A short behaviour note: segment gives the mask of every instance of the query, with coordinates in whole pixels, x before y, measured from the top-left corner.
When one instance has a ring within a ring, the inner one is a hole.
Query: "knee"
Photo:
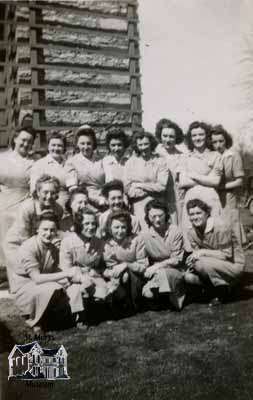
[[[142,293],[143,297],[148,298],[146,299],[150,299],[154,298],[154,294],[149,287],[145,287],[145,285],[142,290]]]

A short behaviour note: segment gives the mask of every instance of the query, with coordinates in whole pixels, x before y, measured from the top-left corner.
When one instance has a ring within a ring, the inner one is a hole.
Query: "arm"
[[[138,187],[143,190],[149,192],[153,192],[158,193],[164,191],[166,189],[168,181],[170,174],[171,174],[166,162],[164,160],[158,159],[158,168],[157,173],[156,180],[157,181],[153,182],[138,183]]]
[[[67,161],[64,167],[66,174],[66,186],[70,191],[78,187],[78,175],[75,167],[71,160],[72,159],[68,160]]]
[[[71,279],[73,275],[73,272],[69,270],[70,271],[65,271],[52,273],[42,274],[38,271],[40,270],[33,270],[35,271],[31,271],[29,275],[32,280],[37,284],[41,284],[49,282],[57,282],[62,280],[63,279],[67,278]]]
[[[204,186],[217,188],[218,187],[222,177],[215,174],[203,175],[195,173],[191,173],[190,176],[190,178],[196,182],[196,183]]]
[[[71,244],[67,235],[62,241],[61,243],[60,250],[60,265],[62,270],[66,271],[70,269],[70,268],[74,266],[73,253],[71,248]]]
[[[226,190],[229,190],[237,188],[242,186],[243,184],[243,178],[235,178],[233,181],[225,183],[225,185],[224,185]]]
[[[145,244],[141,237],[136,237],[134,240],[136,241],[135,245],[136,245],[135,249],[136,257],[136,261],[127,263],[129,268],[134,272],[136,273],[143,274],[147,268],[148,266],[148,260],[147,255],[145,249]]]

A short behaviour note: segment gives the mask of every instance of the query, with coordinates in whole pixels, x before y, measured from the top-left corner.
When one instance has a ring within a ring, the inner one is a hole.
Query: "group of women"
[[[237,283],[242,274],[245,263],[242,246],[245,239],[239,213],[239,193],[243,183],[244,172],[240,155],[232,149],[232,139],[221,125],[212,126],[196,121],[191,124],[185,137],[177,124],[167,119],[163,119],[158,122],[155,135],[143,130],[134,134],[130,146],[128,136],[120,129],[108,133],[106,140],[107,154],[102,159],[98,158],[96,135],[93,129],[86,125],[79,128],[75,134],[75,155],[66,158],[66,139],[58,133],[53,133],[48,139],[48,155],[34,162],[30,155],[35,137],[33,127],[22,127],[15,133],[10,151],[1,154],[0,184],[1,246],[1,264],[6,266],[10,290],[14,294],[16,303],[29,326],[38,329],[45,324],[47,313],[54,301],[61,302],[61,293],[67,296],[72,315],[77,324],[85,323],[86,310],[90,302],[136,311],[143,306],[157,301],[171,305],[175,309],[182,310],[188,286],[199,286],[212,294],[212,302],[216,303],[225,299],[231,287]],[[189,151],[180,151],[178,147],[185,140]]]

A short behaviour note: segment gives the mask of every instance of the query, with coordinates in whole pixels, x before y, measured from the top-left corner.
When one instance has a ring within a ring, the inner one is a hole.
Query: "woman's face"
[[[163,209],[159,209],[153,208],[149,210],[149,212],[148,216],[151,226],[156,230],[164,230],[166,227],[166,215]]]
[[[110,210],[114,211],[118,211],[123,209],[124,205],[124,198],[123,194],[121,190],[111,190],[108,195],[108,203]]]
[[[14,150],[23,157],[26,157],[31,149],[32,149],[33,143],[33,135],[32,135],[28,132],[24,130],[22,130],[19,134],[14,140],[15,145]]]
[[[47,220],[43,220],[40,224],[38,230],[38,236],[43,243],[48,244],[52,242],[52,241],[55,237],[57,233],[57,228],[55,222]]]
[[[190,208],[188,212],[190,221],[195,228],[204,228],[206,225],[207,220],[209,216],[206,212],[199,207],[192,207],[194,208]]]
[[[120,139],[111,139],[111,140],[109,144],[109,148],[110,154],[114,155],[116,158],[116,159],[120,160],[123,155],[124,155],[125,149],[123,141]]]
[[[212,134],[212,145],[214,150],[219,152],[219,153],[223,154],[226,149],[226,142],[224,136],[221,134]]]
[[[192,129],[191,133],[191,137],[194,148],[199,149],[204,149],[206,146],[206,133],[204,129],[200,127],[197,128],[193,129]]]
[[[111,225],[111,233],[113,238],[118,242],[120,242],[124,240],[127,236],[127,224],[126,220],[122,218],[117,218],[119,219],[113,219]]]
[[[84,194],[80,193],[76,193],[73,198],[70,206],[72,211],[72,215],[74,215],[78,213],[80,213],[85,209],[87,208],[88,204],[88,196]]]
[[[55,205],[56,201],[58,197],[58,193],[54,184],[49,182],[46,182],[41,185],[41,187],[37,190],[37,194],[38,200],[40,204],[43,208],[49,208]]]
[[[83,215],[82,228],[82,234],[86,239],[90,239],[95,236],[97,227],[97,224],[95,215],[89,214],[85,214]]]
[[[78,138],[77,146],[81,154],[85,157],[89,159],[92,157],[94,149],[94,145],[93,140],[90,136],[83,135]]]
[[[150,157],[151,155],[151,145],[150,141],[148,137],[144,137],[142,138],[138,138],[137,141],[137,147],[139,151],[141,156],[145,159]]]
[[[63,141],[59,138],[52,138],[49,142],[48,147],[48,151],[51,156],[56,160],[57,160],[61,159],[64,153],[64,145]]]
[[[163,128],[161,134],[161,141],[166,150],[170,150],[174,148],[176,143],[176,133],[174,129],[166,127],[167,128]]]

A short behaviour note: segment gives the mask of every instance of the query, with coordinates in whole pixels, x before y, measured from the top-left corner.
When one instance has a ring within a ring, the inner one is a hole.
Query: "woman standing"
[[[132,145],[135,152],[125,164],[125,180],[124,180],[126,192],[129,198],[134,214],[138,219],[142,229],[146,229],[145,215],[144,208],[148,201],[155,198],[161,198],[165,199],[169,180],[170,172],[165,160],[161,157],[154,153],[157,143],[153,135],[148,132],[139,132],[134,135]]]
[[[190,152],[185,155],[184,165],[184,169],[180,175],[179,187],[186,190],[182,218],[182,226],[186,242],[187,240],[186,232],[190,226],[190,224],[186,208],[186,203],[191,199],[198,198],[206,202],[212,209],[212,216],[221,214],[221,204],[216,190],[220,183],[222,175],[222,162],[220,154],[210,150],[209,137],[209,127],[206,123],[195,121],[189,127],[187,135],[187,142]]]
[[[96,135],[93,129],[86,125],[79,128],[76,134],[75,143],[78,153],[67,160],[65,167],[66,173],[66,185],[70,191],[74,189],[79,185],[83,184],[87,187],[90,204],[94,207],[95,210],[101,210],[107,202],[101,194],[102,187],[105,182],[105,174],[102,165],[102,161],[95,161],[94,151],[97,147]]]
[[[43,175],[43,174],[47,174],[58,179],[60,183],[60,188],[58,200],[57,200],[60,205],[64,208],[68,197],[68,192],[66,186],[66,173],[64,169],[64,165],[65,161],[64,155],[66,151],[66,138],[59,134],[55,132],[50,137],[48,140],[48,155],[37,161],[34,164],[31,171],[31,192],[32,194],[35,188],[35,184],[39,177]]]
[[[156,126],[156,130],[155,134],[157,139],[159,143],[156,149],[156,151],[160,156],[165,157],[169,168],[172,174],[174,182],[174,186],[169,185],[169,189],[174,190],[174,200],[172,203],[168,204],[172,222],[176,224],[181,222],[182,211],[184,194],[184,190],[179,188],[179,179],[180,173],[183,168],[183,161],[184,163],[183,153],[175,146],[182,143],[184,139],[183,133],[180,127],[175,123],[170,120],[166,119],[161,119]],[[173,199],[173,192],[170,197]]]
[[[128,158],[125,154],[127,148],[129,144],[128,138],[124,131],[119,129],[115,131],[108,133],[106,139],[106,143],[108,154],[103,158],[102,163],[105,174],[105,181],[109,182],[115,179],[122,179],[124,172],[124,166]]]
[[[7,231],[16,217],[19,208],[22,203],[29,195],[30,174],[33,161],[29,156],[29,152],[31,151],[34,141],[36,133],[31,127],[24,128],[17,130],[12,139],[11,144],[11,150],[0,155],[0,183],[1,187],[0,196],[0,218],[1,222],[0,227],[0,264],[5,265],[5,258],[3,248],[3,241]]]
[[[184,280],[184,276],[183,272],[180,268],[182,263],[184,251],[183,246],[183,236],[177,226],[170,224],[167,205],[157,200],[150,200],[145,207],[145,216],[149,229],[142,234],[145,245],[145,249],[150,261],[150,265],[146,270],[144,275],[147,280],[146,284],[143,288],[143,296],[147,298],[152,298],[163,294],[167,295],[171,304],[178,310],[182,309],[185,296]]]
[[[132,226],[131,215],[126,211],[121,210],[119,211],[113,211],[109,216],[107,221],[106,234],[108,238],[105,244],[104,253],[104,259],[106,266],[106,268],[103,274],[108,283],[108,287],[110,288],[110,292],[114,294],[115,301],[120,298],[123,300],[128,298],[131,302],[131,307],[137,308],[138,297],[140,297],[142,282],[144,273],[148,265],[148,261],[145,252],[144,243],[140,236],[132,235]]]
[[[231,137],[221,124],[212,128],[210,133],[211,137],[211,144],[213,149],[221,154],[222,157],[223,171],[222,179],[218,188],[218,193],[220,198],[223,215],[232,222],[237,233],[241,243],[246,243],[246,237],[240,220],[239,204],[240,190],[243,184],[244,172],[242,160],[240,154],[235,149],[231,149],[233,142]]]

